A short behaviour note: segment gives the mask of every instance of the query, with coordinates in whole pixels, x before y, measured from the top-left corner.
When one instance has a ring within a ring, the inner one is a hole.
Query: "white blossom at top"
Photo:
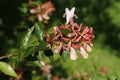
[[[65,14],[62,16],[65,17],[66,15],[66,23],[67,25],[70,21],[70,18],[72,18],[76,15],[74,14],[75,10],[75,7],[74,7],[70,10],[67,8],[65,8]]]

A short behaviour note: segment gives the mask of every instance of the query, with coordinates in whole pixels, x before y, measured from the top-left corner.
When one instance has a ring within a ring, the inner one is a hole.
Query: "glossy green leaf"
[[[28,43],[32,34],[32,33],[34,29],[34,27],[31,27],[31,28],[21,34],[18,40],[19,40],[18,43],[20,48],[27,48],[29,44]]]
[[[39,41],[43,41],[44,35],[45,35],[44,28],[43,24],[41,23],[35,23],[34,27],[35,25],[35,34]]]
[[[34,54],[35,50],[35,48],[31,46],[32,47],[29,47],[27,48],[25,53],[24,56],[26,57],[30,55]]]
[[[19,50],[18,59],[20,61],[26,57],[35,53],[35,47],[31,46],[26,49],[21,49]]]
[[[47,48],[46,47],[46,43],[47,45],[46,41],[43,41],[39,42],[39,45],[37,51],[46,50]]]
[[[0,62],[0,71],[7,75],[14,77],[17,77],[17,75],[10,65],[4,62]]]
[[[31,35],[31,36],[28,42],[28,47],[33,46],[38,46],[39,44],[38,40],[37,39],[34,35]]]

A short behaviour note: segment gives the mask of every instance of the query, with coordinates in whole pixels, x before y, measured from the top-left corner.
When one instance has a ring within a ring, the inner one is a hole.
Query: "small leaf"
[[[0,71],[7,75],[14,77],[17,77],[17,75],[10,65],[4,62],[0,62]]]
[[[35,25],[35,34],[39,41],[43,41],[44,35],[45,35],[44,28],[43,24],[41,23],[35,23],[34,27]]]
[[[55,34],[53,33],[51,34],[50,35],[50,39],[53,40],[55,36]]]
[[[66,29],[61,29],[62,33],[67,37],[68,37],[68,34],[72,32],[71,31]]]
[[[69,53],[66,49],[66,51],[63,51],[60,55],[65,63],[66,59],[69,57]]]

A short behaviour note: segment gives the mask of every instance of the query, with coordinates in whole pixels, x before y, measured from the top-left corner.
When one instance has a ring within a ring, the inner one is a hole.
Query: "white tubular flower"
[[[72,60],[76,60],[77,58],[76,52],[74,48],[70,47],[70,59]]]
[[[87,59],[88,58],[88,54],[83,47],[80,47],[80,54],[84,57],[82,58]]]
[[[67,25],[70,21],[70,18],[72,18],[76,15],[74,14],[75,10],[75,7],[74,7],[70,10],[67,8],[65,8],[65,14],[62,16],[65,17],[66,15],[66,23]]]

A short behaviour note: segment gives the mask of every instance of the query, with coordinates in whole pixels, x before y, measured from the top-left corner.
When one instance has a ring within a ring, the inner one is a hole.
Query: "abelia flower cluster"
[[[87,59],[85,58],[88,58],[88,56],[87,52],[91,52],[92,50],[91,46],[93,45],[91,40],[94,38],[93,31],[94,30],[90,27],[89,29],[88,26],[85,26],[81,23],[79,26],[78,24],[73,22],[72,19],[71,17],[70,23],[69,23],[64,26],[63,24],[59,27],[54,27],[54,32],[53,32],[55,36],[52,40],[49,34],[47,34],[46,39],[49,44],[49,45],[53,46],[51,45],[55,45],[57,46],[55,50],[56,53],[60,53],[66,50],[68,50],[70,53],[70,57],[72,60],[76,60],[77,58],[76,51],[74,50],[78,50],[83,57],[83,58]],[[67,31],[65,32],[64,32],[62,31]],[[65,33],[67,32],[68,32],[69,33]]]
[[[89,29],[89,27],[82,24],[82,22],[79,26],[78,24],[74,22],[73,18],[73,14],[71,18],[69,15],[69,22],[67,19],[67,24],[65,25],[62,24],[62,25],[58,27],[54,27],[54,29],[52,33],[50,34],[46,34],[46,40],[48,43],[47,47],[52,48],[54,44],[55,47],[56,45],[55,50],[55,52],[58,53],[62,53],[62,52],[67,50],[68,52],[69,50],[70,55],[70,59],[72,60],[76,60],[77,58],[76,50],[80,52],[79,53],[84,57],[82,58],[87,59],[88,57],[88,53],[86,52],[91,52],[92,50],[91,46],[93,46],[92,40],[94,37],[93,33],[93,29],[91,26]],[[54,36],[52,39],[51,34],[54,34]]]
[[[42,5],[37,5],[37,7],[30,9],[30,13],[36,15],[39,21],[41,22],[42,21],[46,22],[50,19],[48,15],[54,11],[55,11],[55,9],[52,3],[50,2],[51,1],[47,2]]]

